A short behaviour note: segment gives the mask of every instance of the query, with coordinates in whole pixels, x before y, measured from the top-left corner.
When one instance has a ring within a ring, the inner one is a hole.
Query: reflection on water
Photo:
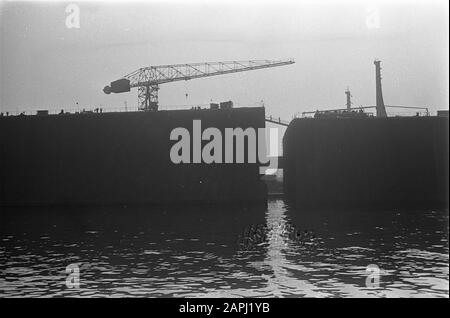
[[[319,212],[297,211],[288,207],[282,200],[271,200],[266,208],[207,207],[185,208],[54,208],[2,209],[0,216],[0,296],[35,296],[39,297],[78,296],[116,297],[121,296],[155,297],[159,296],[260,297],[390,297],[435,296],[449,297],[448,211],[373,211]],[[80,289],[66,288],[66,266],[75,263],[80,266]],[[368,273],[365,268],[370,264],[376,264],[381,270],[379,287],[365,286]],[[244,236],[247,243],[244,249],[241,243]],[[252,232],[248,227],[259,229]]]

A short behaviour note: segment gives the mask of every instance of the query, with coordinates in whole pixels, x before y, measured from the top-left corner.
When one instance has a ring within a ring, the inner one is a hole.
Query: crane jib
[[[267,60],[250,60],[248,61],[214,62],[206,63],[181,64],[154,66],[142,68],[129,74],[118,80],[111,82],[110,86],[106,86],[103,90],[106,94],[115,93],[129,92],[131,88],[137,87],[139,91],[140,110],[157,110],[158,96],[158,85],[172,82],[227,74],[254,70],[293,64],[295,60],[279,60],[275,61]]]

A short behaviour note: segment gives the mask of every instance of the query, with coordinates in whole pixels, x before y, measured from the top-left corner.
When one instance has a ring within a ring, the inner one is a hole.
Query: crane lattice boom
[[[267,68],[293,64],[294,60],[250,60],[248,61],[212,62],[206,63],[180,64],[153,66],[141,68],[131,73],[116,81],[112,82],[110,86],[106,86],[103,91],[107,94],[114,93],[128,92],[131,88],[138,87],[138,96],[141,110],[157,110],[158,106],[158,92],[160,84],[172,82],[226,74]]]

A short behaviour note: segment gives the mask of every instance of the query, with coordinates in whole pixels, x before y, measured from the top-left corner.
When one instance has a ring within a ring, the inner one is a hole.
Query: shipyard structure
[[[193,160],[194,150],[189,150],[190,163],[174,163],[170,156],[171,150],[176,141],[171,140],[171,132],[175,129],[184,129],[189,132],[191,145],[195,145],[193,122],[200,121],[203,129],[214,128],[225,135],[225,128],[251,128],[255,131],[265,127],[264,108],[244,108],[234,109],[231,102],[216,104],[212,103],[210,109],[202,109],[158,111],[158,93],[160,85],[173,82],[276,67],[293,64],[293,60],[252,60],[164,65],[143,67],[112,82],[103,89],[104,94],[129,92],[133,87],[138,90],[139,112],[105,113],[100,109],[69,114],[63,110],[57,115],[49,115],[47,111],[39,111],[34,116],[6,116],[2,113],[0,119],[0,205],[118,205],[141,204],[214,204],[219,203],[242,204],[265,204],[267,195],[265,183],[260,179],[259,164],[247,160],[243,163],[229,164],[222,163],[210,164]],[[226,146],[222,142],[223,154]]]
[[[258,131],[268,122],[287,126],[283,141],[283,157],[278,158],[283,172],[283,192],[290,204],[300,209],[359,208],[448,208],[449,162],[448,111],[438,112],[438,116],[430,116],[427,108],[424,116],[390,117],[385,107],[401,107],[385,105],[382,93],[380,61],[375,61],[376,105],[353,108],[350,91],[346,91],[347,107],[341,110],[315,111],[313,118],[296,118],[289,123],[266,115],[264,107],[234,108],[232,102],[212,103],[208,109],[158,111],[158,95],[159,85],[172,82],[291,64],[294,61],[259,61],[182,64],[142,68],[110,83],[104,90],[106,94],[126,92],[133,88],[138,88],[139,111],[131,112],[107,113],[103,111],[50,114],[46,111],[38,111],[37,116],[0,114],[0,205],[120,205],[143,204],[261,204],[267,203],[267,188],[261,177],[261,163],[248,161],[229,163],[209,163],[195,159],[195,149],[190,150],[188,163],[173,162],[170,154],[175,142],[170,135],[178,127],[188,132],[190,144],[201,148],[211,140],[195,140],[193,122],[200,121],[203,130],[213,128],[224,137],[226,128]],[[375,116],[365,111],[371,107],[376,108]],[[244,149],[250,149],[248,139],[243,141]],[[226,144],[221,142],[222,154],[227,152]],[[239,143],[233,142],[234,157]],[[254,150],[259,154],[258,144]]]
[[[314,118],[297,118],[290,122],[283,139],[284,161],[284,191],[291,204],[299,208],[318,209],[341,208],[448,208],[449,164],[449,124],[448,111],[446,116],[429,116],[427,108],[424,116],[415,115],[406,117],[388,117],[385,107],[404,108],[417,110],[423,107],[388,106],[384,104],[382,90],[380,61],[375,60],[376,105],[352,109],[349,90],[346,91],[347,101],[347,109],[315,112]],[[374,107],[376,111],[376,116],[369,115],[363,110]]]

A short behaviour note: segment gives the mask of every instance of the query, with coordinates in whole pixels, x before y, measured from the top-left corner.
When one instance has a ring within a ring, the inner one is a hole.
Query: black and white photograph
[[[170,298],[166,309],[175,314],[193,314],[198,317],[279,313],[271,299],[295,298],[449,298],[449,4],[447,0],[270,0],[20,1],[0,0],[0,298]]]

